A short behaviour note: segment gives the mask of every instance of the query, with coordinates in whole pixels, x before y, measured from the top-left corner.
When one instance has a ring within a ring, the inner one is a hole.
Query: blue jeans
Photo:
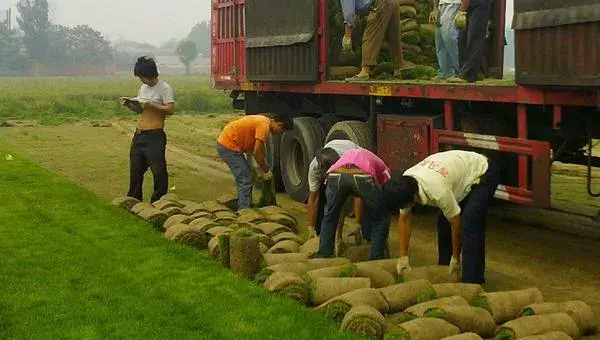
[[[489,206],[493,199],[496,189],[500,182],[500,171],[492,161],[488,161],[489,166],[487,172],[482,176],[480,184],[473,186],[469,195],[459,203],[461,210],[461,233],[462,255],[462,281],[466,283],[473,283],[480,284],[485,283],[484,273],[485,271],[485,242],[486,220],[487,213]],[[449,265],[452,252],[452,243],[451,228],[449,223],[442,213],[440,212],[438,219],[438,246],[439,260],[438,264],[443,265]]]
[[[385,252],[389,231],[390,213],[383,209],[382,200],[382,188],[370,175],[356,174],[343,174],[333,173],[328,176],[326,187],[327,208],[321,226],[319,250],[315,257],[325,258],[334,256],[335,236],[339,217],[345,202],[351,194],[362,198],[364,202],[365,211],[363,218],[363,232],[371,241],[369,260],[381,259],[385,257]]]
[[[446,79],[457,75],[460,71],[459,60],[459,51],[458,42],[459,32],[455,25],[454,20],[455,17],[460,8],[460,4],[439,4],[439,10],[440,14],[439,23],[436,27],[435,34],[435,39],[436,51],[439,67],[438,78]]]
[[[237,152],[227,148],[218,143],[217,144],[216,148],[220,157],[228,166],[234,177],[237,186],[238,202],[238,209],[250,208],[252,203],[252,175],[250,167],[243,153]]]

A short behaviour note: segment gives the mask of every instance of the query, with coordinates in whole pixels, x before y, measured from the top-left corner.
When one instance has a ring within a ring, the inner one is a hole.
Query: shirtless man
[[[142,84],[137,95],[142,111],[139,115],[137,128],[132,140],[130,151],[130,183],[128,195],[142,201],[143,197],[142,191],[144,175],[149,166],[153,174],[154,182],[154,191],[150,202],[158,201],[168,190],[168,175],[165,155],[166,143],[166,135],[164,131],[165,118],[173,114],[175,107],[173,89],[165,82],[158,79],[158,71],[154,60],[146,57],[140,57],[137,61],[134,68],[134,75],[139,78]],[[130,101],[123,104],[135,111]]]

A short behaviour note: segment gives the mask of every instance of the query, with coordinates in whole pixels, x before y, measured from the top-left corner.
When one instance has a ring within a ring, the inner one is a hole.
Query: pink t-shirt
[[[350,150],[343,154],[335,164],[331,166],[327,172],[327,174],[331,173],[340,168],[352,165],[369,174],[383,187],[384,185],[391,177],[390,170],[386,164],[378,156],[366,149],[362,148],[359,148]]]

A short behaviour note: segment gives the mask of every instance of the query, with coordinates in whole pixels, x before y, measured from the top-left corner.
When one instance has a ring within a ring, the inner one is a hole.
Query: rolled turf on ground
[[[0,334],[7,339],[165,339],[169,338],[258,339],[280,338],[293,339],[321,338],[336,339],[355,339],[352,334],[339,333],[335,326],[323,317],[290,301],[285,300],[219,267],[209,256],[187,246],[170,242],[137,217],[105,203],[92,194],[13,155],[14,161],[0,161],[0,189],[6,202],[0,206],[0,219],[12,222],[0,224],[0,250]],[[223,305],[236,308],[214,308]]]

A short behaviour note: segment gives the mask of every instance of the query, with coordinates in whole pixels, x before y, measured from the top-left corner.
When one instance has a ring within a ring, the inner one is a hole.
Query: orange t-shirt
[[[225,126],[218,139],[218,143],[231,150],[243,153],[252,151],[254,148],[256,138],[264,143],[267,139],[270,128],[270,120],[268,117],[260,115],[249,115],[233,121]]]

